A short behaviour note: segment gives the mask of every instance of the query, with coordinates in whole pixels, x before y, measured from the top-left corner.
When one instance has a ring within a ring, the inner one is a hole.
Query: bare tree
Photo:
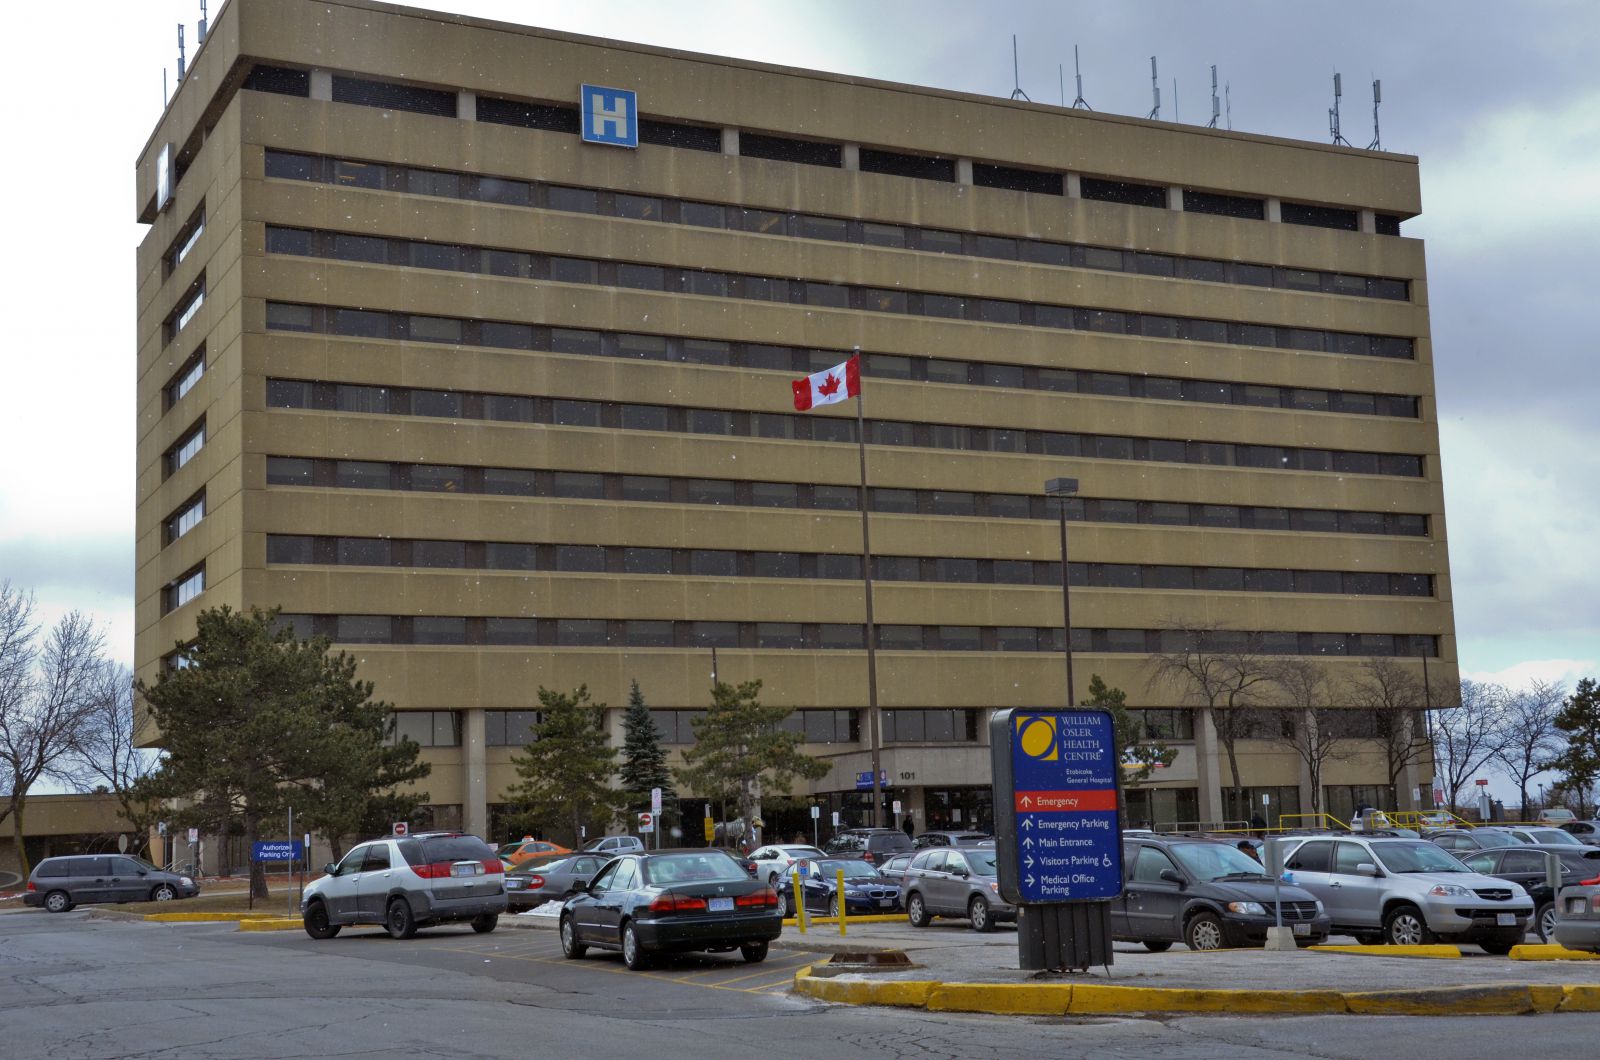
[[[72,782],[71,756],[83,729],[88,687],[101,660],[102,638],[89,619],[77,611],[64,616],[39,644],[39,627],[34,620],[34,597],[0,581],[0,777],[9,787],[0,804],[0,821],[10,818],[21,871],[25,877],[31,870],[23,840],[24,814],[30,791],[43,778]]]
[[[1349,710],[1333,707],[1334,689],[1332,679],[1324,667],[1307,659],[1289,658],[1277,662],[1271,666],[1271,680],[1288,706],[1276,710],[1283,722],[1274,730],[1282,734],[1277,740],[1295,752],[1306,766],[1311,790],[1310,813],[1322,812],[1323,776],[1326,763],[1349,758],[1353,748],[1347,739]]]
[[[1262,718],[1257,708],[1271,687],[1271,666],[1261,651],[1258,634],[1233,630],[1225,627],[1173,623],[1162,629],[1163,642],[1171,648],[1154,656],[1149,686],[1169,683],[1178,686],[1187,699],[1201,708],[1203,716],[1211,721],[1227,756],[1232,780],[1232,802],[1242,805],[1243,787],[1236,751],[1237,741],[1257,734]]]
[[[1390,658],[1374,657],[1363,661],[1355,677],[1346,686],[1346,696],[1355,707],[1367,711],[1371,721],[1370,730],[1382,745],[1386,756],[1388,786],[1398,793],[1400,778],[1408,767],[1422,762],[1432,750],[1425,713],[1422,684],[1411,671]]]
[[[1472,778],[1500,754],[1504,739],[1502,735],[1508,694],[1501,686],[1461,679],[1456,695],[1445,695],[1457,701],[1434,712],[1433,735],[1436,773],[1440,775],[1450,809],[1454,812],[1458,809],[1462,790]]]
[[[88,680],[84,724],[72,755],[80,788],[106,790],[117,800],[123,817],[133,832],[133,853],[138,853],[147,847],[149,834],[161,818],[161,803],[143,790],[143,784],[158,765],[155,753],[139,749],[135,742],[136,723],[132,676],[126,668],[104,659]]]
[[[1493,758],[1519,786],[1520,806],[1525,809],[1529,806],[1528,790],[1533,777],[1542,772],[1546,763],[1561,752],[1564,742],[1553,722],[1566,697],[1564,685],[1534,680],[1528,689],[1511,692],[1505,700],[1500,745]]]

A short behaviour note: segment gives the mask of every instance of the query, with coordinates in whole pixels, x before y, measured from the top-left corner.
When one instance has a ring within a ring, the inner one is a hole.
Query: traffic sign
[[[253,844],[252,860],[257,862],[270,861],[287,861],[300,860],[303,856],[303,849],[300,841],[258,841]]]
[[[990,723],[999,878],[1002,896],[1014,903],[1027,904],[1106,900],[1122,893],[1121,834],[1118,813],[1118,772],[1111,714],[1100,710],[1006,710],[995,713]]]
[[[662,788],[656,787],[651,789],[651,813],[658,816],[662,813]]]
[[[831,822],[833,827],[837,829],[840,825],[840,812],[836,810],[831,812]]]
[[[199,838],[199,829],[196,827],[190,827],[187,831],[187,841],[192,844],[198,842]]]
[[[892,812],[897,816],[901,815],[902,811],[902,804],[901,800],[894,800],[892,804]]]
[[[715,837],[715,824],[714,819],[709,815],[704,818],[704,832],[705,840],[708,844],[714,841]]]
[[[868,770],[856,773],[856,790],[871,790],[873,786],[872,771]],[[880,770],[879,779],[879,789],[888,787],[888,776],[887,771]]]
[[[654,832],[654,814],[646,812],[642,812],[638,814],[638,830],[642,835]]]
[[[158,836],[165,837],[168,833],[168,823],[163,821],[158,823]]]
[[[409,834],[409,825],[407,821],[398,821],[392,823],[392,834],[395,836],[405,836]]]
[[[813,820],[817,820],[820,816],[820,806],[816,805],[812,805],[810,808],[810,815]]]

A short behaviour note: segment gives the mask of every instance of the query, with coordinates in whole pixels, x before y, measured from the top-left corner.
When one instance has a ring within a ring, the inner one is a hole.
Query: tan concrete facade
[[[1077,520],[1070,531],[1074,563],[1430,575],[1428,596],[1083,586],[1072,591],[1074,628],[1156,631],[1176,621],[1291,633],[1429,637],[1435,679],[1453,677],[1455,661],[1423,245],[1374,226],[1421,210],[1415,158],[1109,116],[679,53],[350,0],[229,0],[138,162],[135,211],[151,227],[138,253],[137,673],[149,681],[206,605],[277,606],[295,616],[361,615],[717,623],[860,624],[859,580],[268,562],[269,537],[350,538],[744,552],[860,553],[860,516],[854,511],[552,496],[268,483],[269,460],[342,461],[855,487],[858,453],[846,442],[352,411],[273,404],[268,381],[764,413],[791,413],[788,380],[810,372],[556,352],[268,327],[268,304],[615,333],[867,353],[868,420],[1108,437],[1420,456],[1421,475],[1296,470],[1014,451],[871,445],[873,488],[1039,496],[1047,477],[1076,476],[1083,497],[1157,505],[1215,505],[1425,516],[1420,535]],[[463,644],[353,644],[379,694],[403,710],[462,711],[460,744],[428,747],[430,796],[479,832],[512,779],[508,746],[483,746],[483,712],[532,710],[537,688],[583,684],[615,708],[636,678],[654,709],[697,710],[708,700],[709,651],[679,637],[676,648],[552,644],[488,645],[472,624]],[[1407,358],[959,319],[405,265],[268,251],[269,230],[287,226],[329,242],[347,235],[552,258],[565,257],[851,287],[1010,302],[1412,340]],[[1190,279],[630,218],[268,175],[268,153],[438,171],[470,187],[480,177],[911,228],[1405,281],[1404,299]],[[881,355],[1042,369],[1417,398],[1415,416],[1383,415],[873,377],[870,359]],[[1059,651],[941,650],[882,650],[878,662],[882,707],[988,709],[1060,704],[1064,689]],[[882,556],[1057,562],[1057,526],[1048,509],[1029,518],[873,512],[873,551]],[[574,108],[582,82],[636,89],[643,118],[721,130],[722,152],[645,143],[634,150],[584,143],[572,132],[473,120],[483,98]],[[880,625],[1060,628],[1060,587],[880,580],[875,603]],[[722,680],[763,679],[768,702],[867,711],[864,651],[758,647],[744,629],[740,645],[717,649]],[[925,789],[986,785],[980,743],[888,743],[883,764],[908,807],[922,812]],[[952,159],[1061,174],[1061,195],[847,169],[863,148]],[[1265,200],[1263,220],[1121,204],[1074,195],[1089,178]],[[1097,672],[1141,707],[1177,706],[1169,690],[1149,689],[1147,653],[1089,649],[1076,660],[1080,687]],[[455,116],[333,101],[341,78],[453,93]],[[844,145],[839,169],[736,154],[740,131]],[[1302,783],[1295,756],[1263,742],[1249,747],[1246,784],[1277,789]],[[811,748],[839,759],[814,794],[851,792],[866,759],[864,740]],[[1226,769],[1200,735],[1198,749],[1198,820],[1217,820]],[[1286,202],[1353,211],[1356,231],[1272,221]],[[307,72],[303,96],[247,87],[257,68]],[[156,204],[156,156],[170,142],[183,172],[169,205]],[[1385,769],[1369,757],[1340,765],[1328,784],[1384,785]],[[204,490],[205,517],[173,541],[165,522]],[[203,420],[205,445],[176,469],[166,454]],[[168,587],[203,565],[204,591],[174,608]],[[202,347],[204,374],[179,398],[169,384]],[[200,283],[205,302],[179,330],[171,320]],[[168,262],[199,215],[205,228],[181,262]],[[808,415],[854,418],[847,404]]]

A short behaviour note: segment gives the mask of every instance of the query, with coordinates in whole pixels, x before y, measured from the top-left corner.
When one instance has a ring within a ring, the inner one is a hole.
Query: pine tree
[[[651,789],[661,788],[663,807],[676,798],[672,774],[666,763],[667,754],[661,743],[660,734],[636,680],[631,683],[628,707],[623,719],[624,741],[620,771],[621,788],[628,795],[628,807],[639,812],[649,810]]]
[[[1080,705],[1105,709],[1112,717],[1115,758],[1122,768],[1119,802],[1123,788],[1136,786],[1146,780],[1156,768],[1168,766],[1175,760],[1178,752],[1157,741],[1146,741],[1143,723],[1126,708],[1126,693],[1119,689],[1109,687],[1097,673],[1091,676],[1088,696]],[[1125,805],[1118,808],[1125,813]]]
[[[1580,680],[1555,717],[1553,725],[1568,738],[1563,752],[1544,764],[1543,768],[1558,770],[1564,775],[1558,787],[1578,803],[1576,809],[1585,817],[1593,807],[1592,793],[1600,773],[1600,686],[1592,677]]]
[[[675,771],[679,781],[696,794],[715,801],[734,801],[738,808],[741,836],[751,836],[762,793],[788,794],[793,778],[818,779],[827,774],[832,765],[801,752],[802,734],[781,727],[794,708],[765,706],[757,698],[763,682],[756,680],[734,686],[718,681],[713,687],[713,702],[705,715],[691,722],[697,743],[684,754],[685,767]]]
[[[511,757],[520,781],[507,791],[508,800],[518,809],[520,822],[545,834],[565,832],[569,826],[573,848],[580,846],[586,824],[603,831],[615,818],[624,798],[611,784],[616,764],[616,750],[610,746],[605,724],[605,704],[591,702],[585,685],[569,695],[539,687],[540,720],[530,731],[530,741],[521,754]]]

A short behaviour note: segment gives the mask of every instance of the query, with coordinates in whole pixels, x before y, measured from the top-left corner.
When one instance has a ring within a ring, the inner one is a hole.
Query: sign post
[[[813,823],[814,845],[820,847],[819,834],[820,806],[813,804],[810,808],[810,815]]]
[[[1119,809],[1119,775],[1110,713],[1086,708],[1074,710],[1001,710],[990,719],[999,884],[1003,898],[1019,906],[1019,967],[1026,969],[1080,969],[1113,963],[1108,902],[1121,895],[1123,882]]]
[[[662,811],[662,789],[654,786],[651,790],[651,814],[656,819],[660,818]],[[656,849],[660,850],[660,829],[656,829],[655,834],[655,840],[654,845]]]

